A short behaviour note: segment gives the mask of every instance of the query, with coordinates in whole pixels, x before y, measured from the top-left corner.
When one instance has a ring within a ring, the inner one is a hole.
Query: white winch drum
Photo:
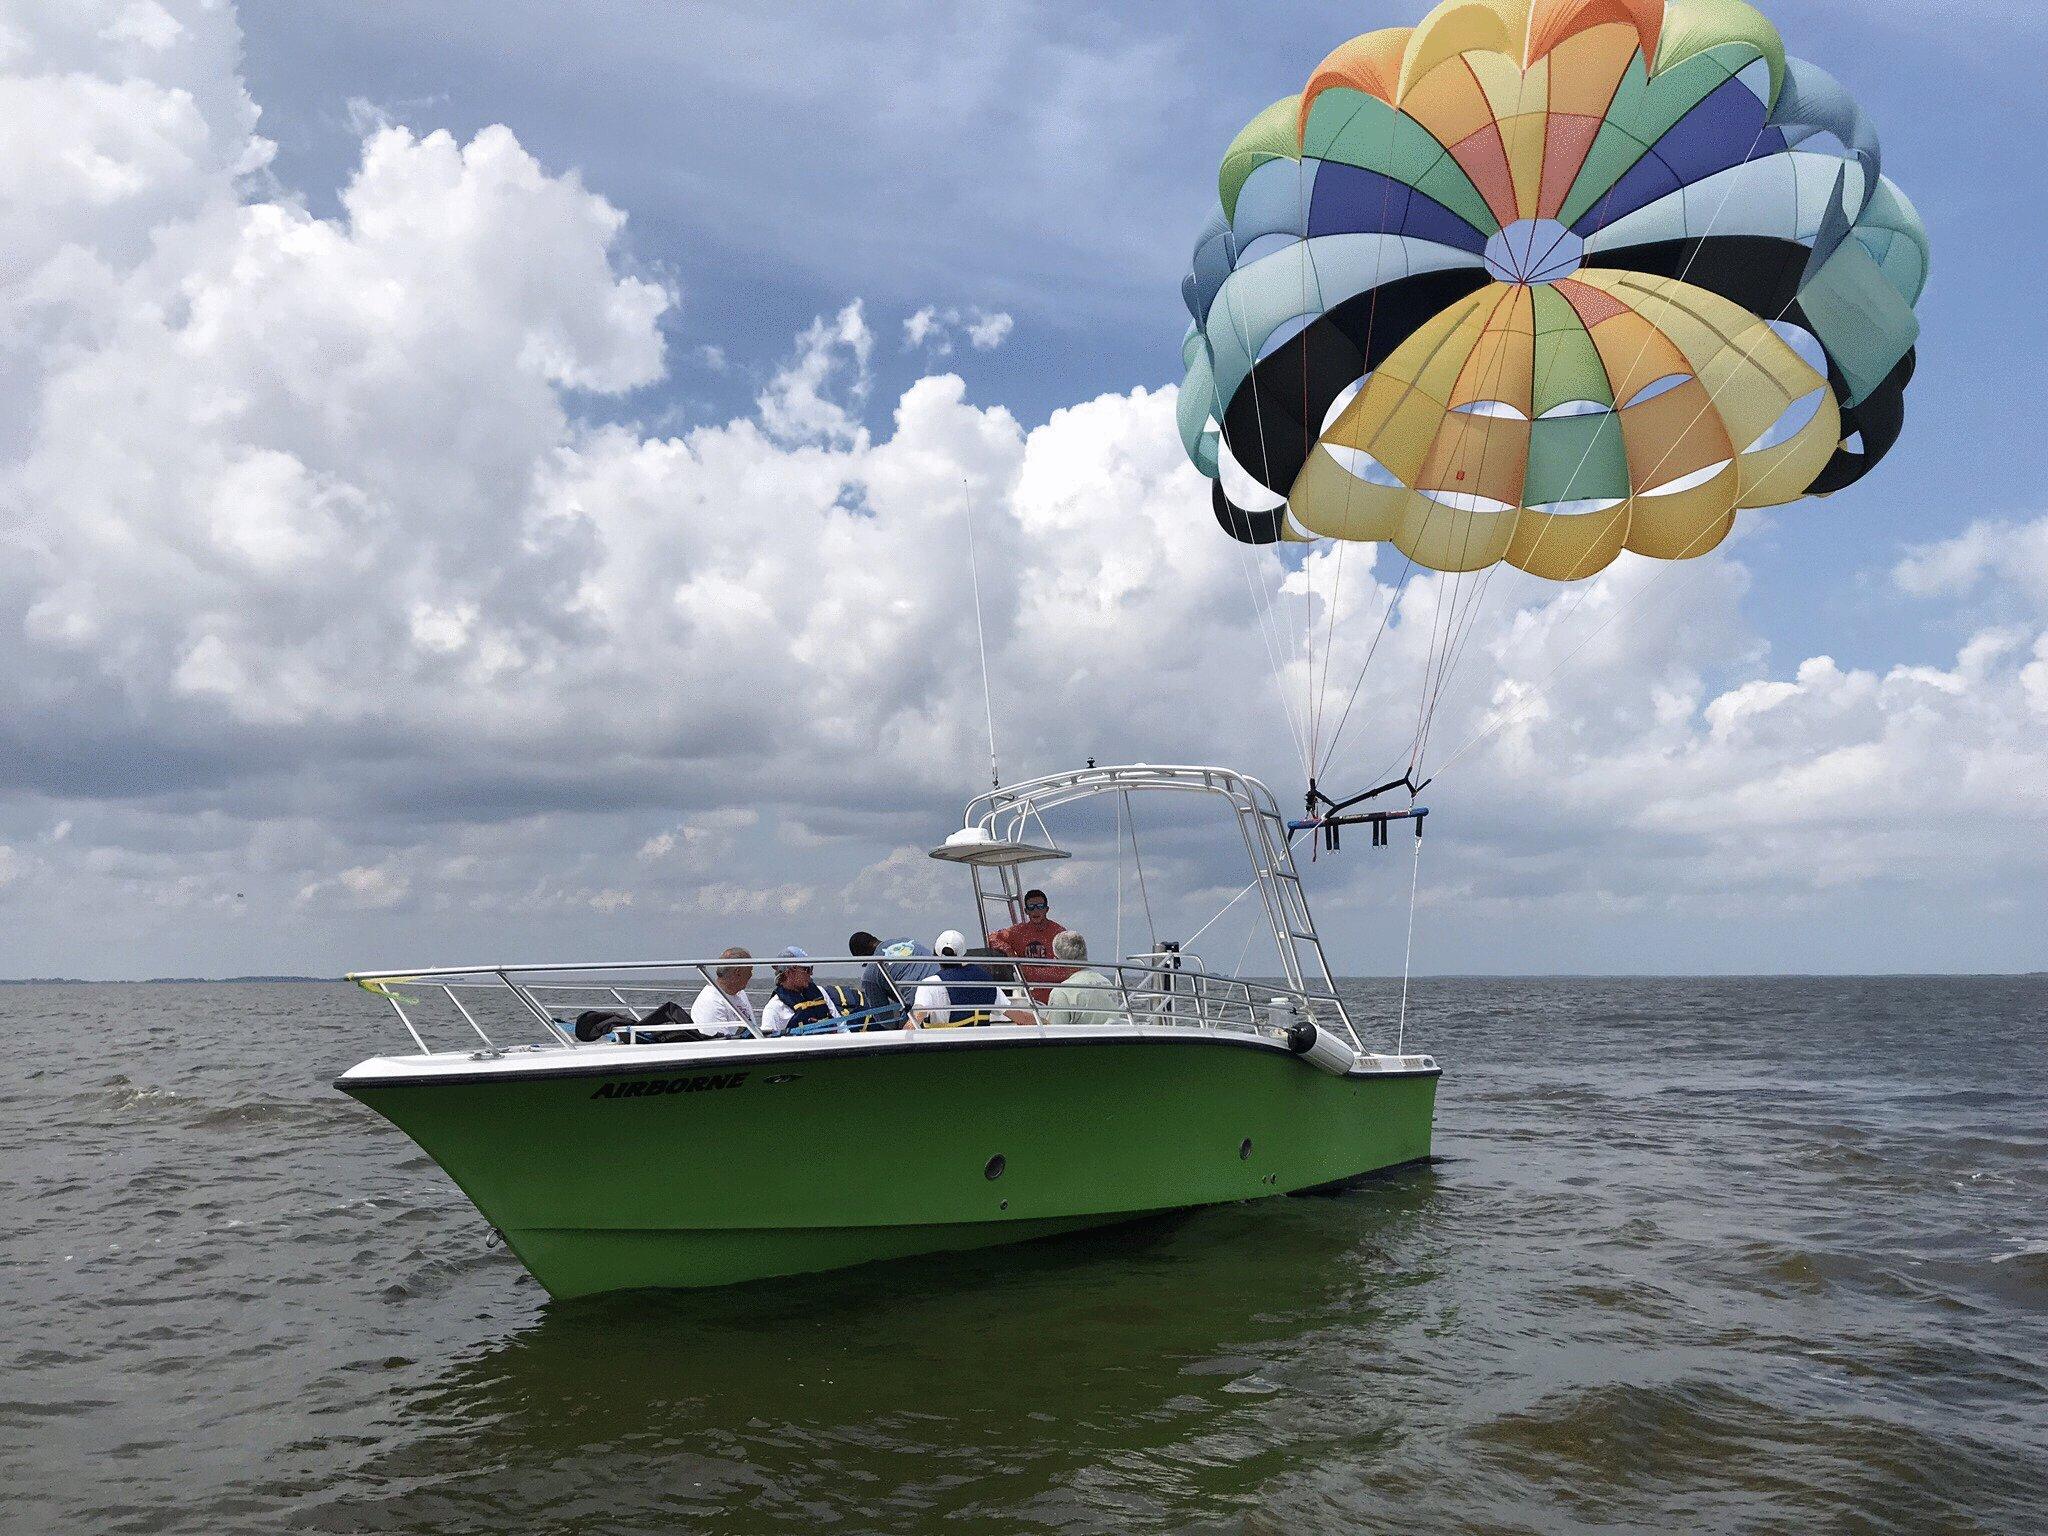
[[[1333,1075],[1343,1076],[1349,1073],[1358,1062],[1358,1053],[1347,1043],[1311,1022],[1303,1021],[1289,1030],[1288,1043],[1291,1050],[1313,1065]]]

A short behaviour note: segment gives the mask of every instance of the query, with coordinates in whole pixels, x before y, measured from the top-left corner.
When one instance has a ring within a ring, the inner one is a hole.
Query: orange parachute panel
[[[1354,38],[1329,53],[1316,68],[1302,94],[1300,121],[1304,128],[1316,97],[1323,91],[1334,88],[1353,89],[1392,105],[1397,97],[1401,63],[1412,28],[1386,28]]]
[[[1492,125],[1495,113],[1480,83],[1462,57],[1446,62],[1405,93],[1399,108],[1422,125],[1443,146],[1454,146]]]
[[[1655,59],[1665,8],[1664,0],[1539,0],[1530,8],[1526,62],[1544,59],[1568,43],[1612,23],[1631,32],[1633,46],[1639,48],[1646,59]]]
[[[1638,33],[1624,27],[1601,26],[1561,42],[1550,58],[1551,72],[1550,107],[1552,111],[1603,119],[1619,85],[1639,50]],[[1646,60],[1654,54],[1644,53]]]

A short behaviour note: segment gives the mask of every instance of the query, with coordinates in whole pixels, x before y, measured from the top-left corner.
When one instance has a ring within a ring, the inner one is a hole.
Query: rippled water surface
[[[2041,979],[1422,982],[1410,1032],[1444,1061],[1435,1161],[1336,1197],[1265,1202],[1029,1247],[727,1291],[550,1304],[433,1165],[393,1129],[328,1086],[338,1069],[397,1044],[389,1014],[340,985],[0,987],[0,1024],[14,1048],[0,1080],[0,1525],[11,1531],[1007,1531],[1638,1530],[2043,1531],[2048,1518],[2048,982]]]

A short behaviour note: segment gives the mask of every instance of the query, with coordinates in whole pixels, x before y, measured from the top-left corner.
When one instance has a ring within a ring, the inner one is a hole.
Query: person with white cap
[[[987,1021],[999,998],[993,975],[984,965],[965,960],[967,945],[965,937],[959,930],[947,930],[938,936],[933,947],[939,962],[938,976],[917,986],[909,1027],[942,1027]]]
[[[789,945],[779,952],[773,963],[777,986],[761,1013],[761,1031],[767,1035],[782,1035],[797,1027],[815,1026],[840,1016],[840,1011],[826,992],[816,984],[810,958],[804,950]]]

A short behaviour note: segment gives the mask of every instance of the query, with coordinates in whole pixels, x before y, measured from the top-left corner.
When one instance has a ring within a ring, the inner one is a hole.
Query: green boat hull
[[[553,1297],[624,1289],[713,1286],[915,1255],[1022,1241],[1171,1211],[1330,1186],[1430,1155],[1436,1070],[1371,1070],[1336,1076],[1266,1043],[1190,1032],[1109,1035],[1087,1042],[995,1037],[954,1038],[807,1053],[729,1051],[647,1064],[578,1061],[555,1071],[494,1070],[486,1061],[459,1075],[350,1075],[337,1084],[403,1129],[446,1170]]]

